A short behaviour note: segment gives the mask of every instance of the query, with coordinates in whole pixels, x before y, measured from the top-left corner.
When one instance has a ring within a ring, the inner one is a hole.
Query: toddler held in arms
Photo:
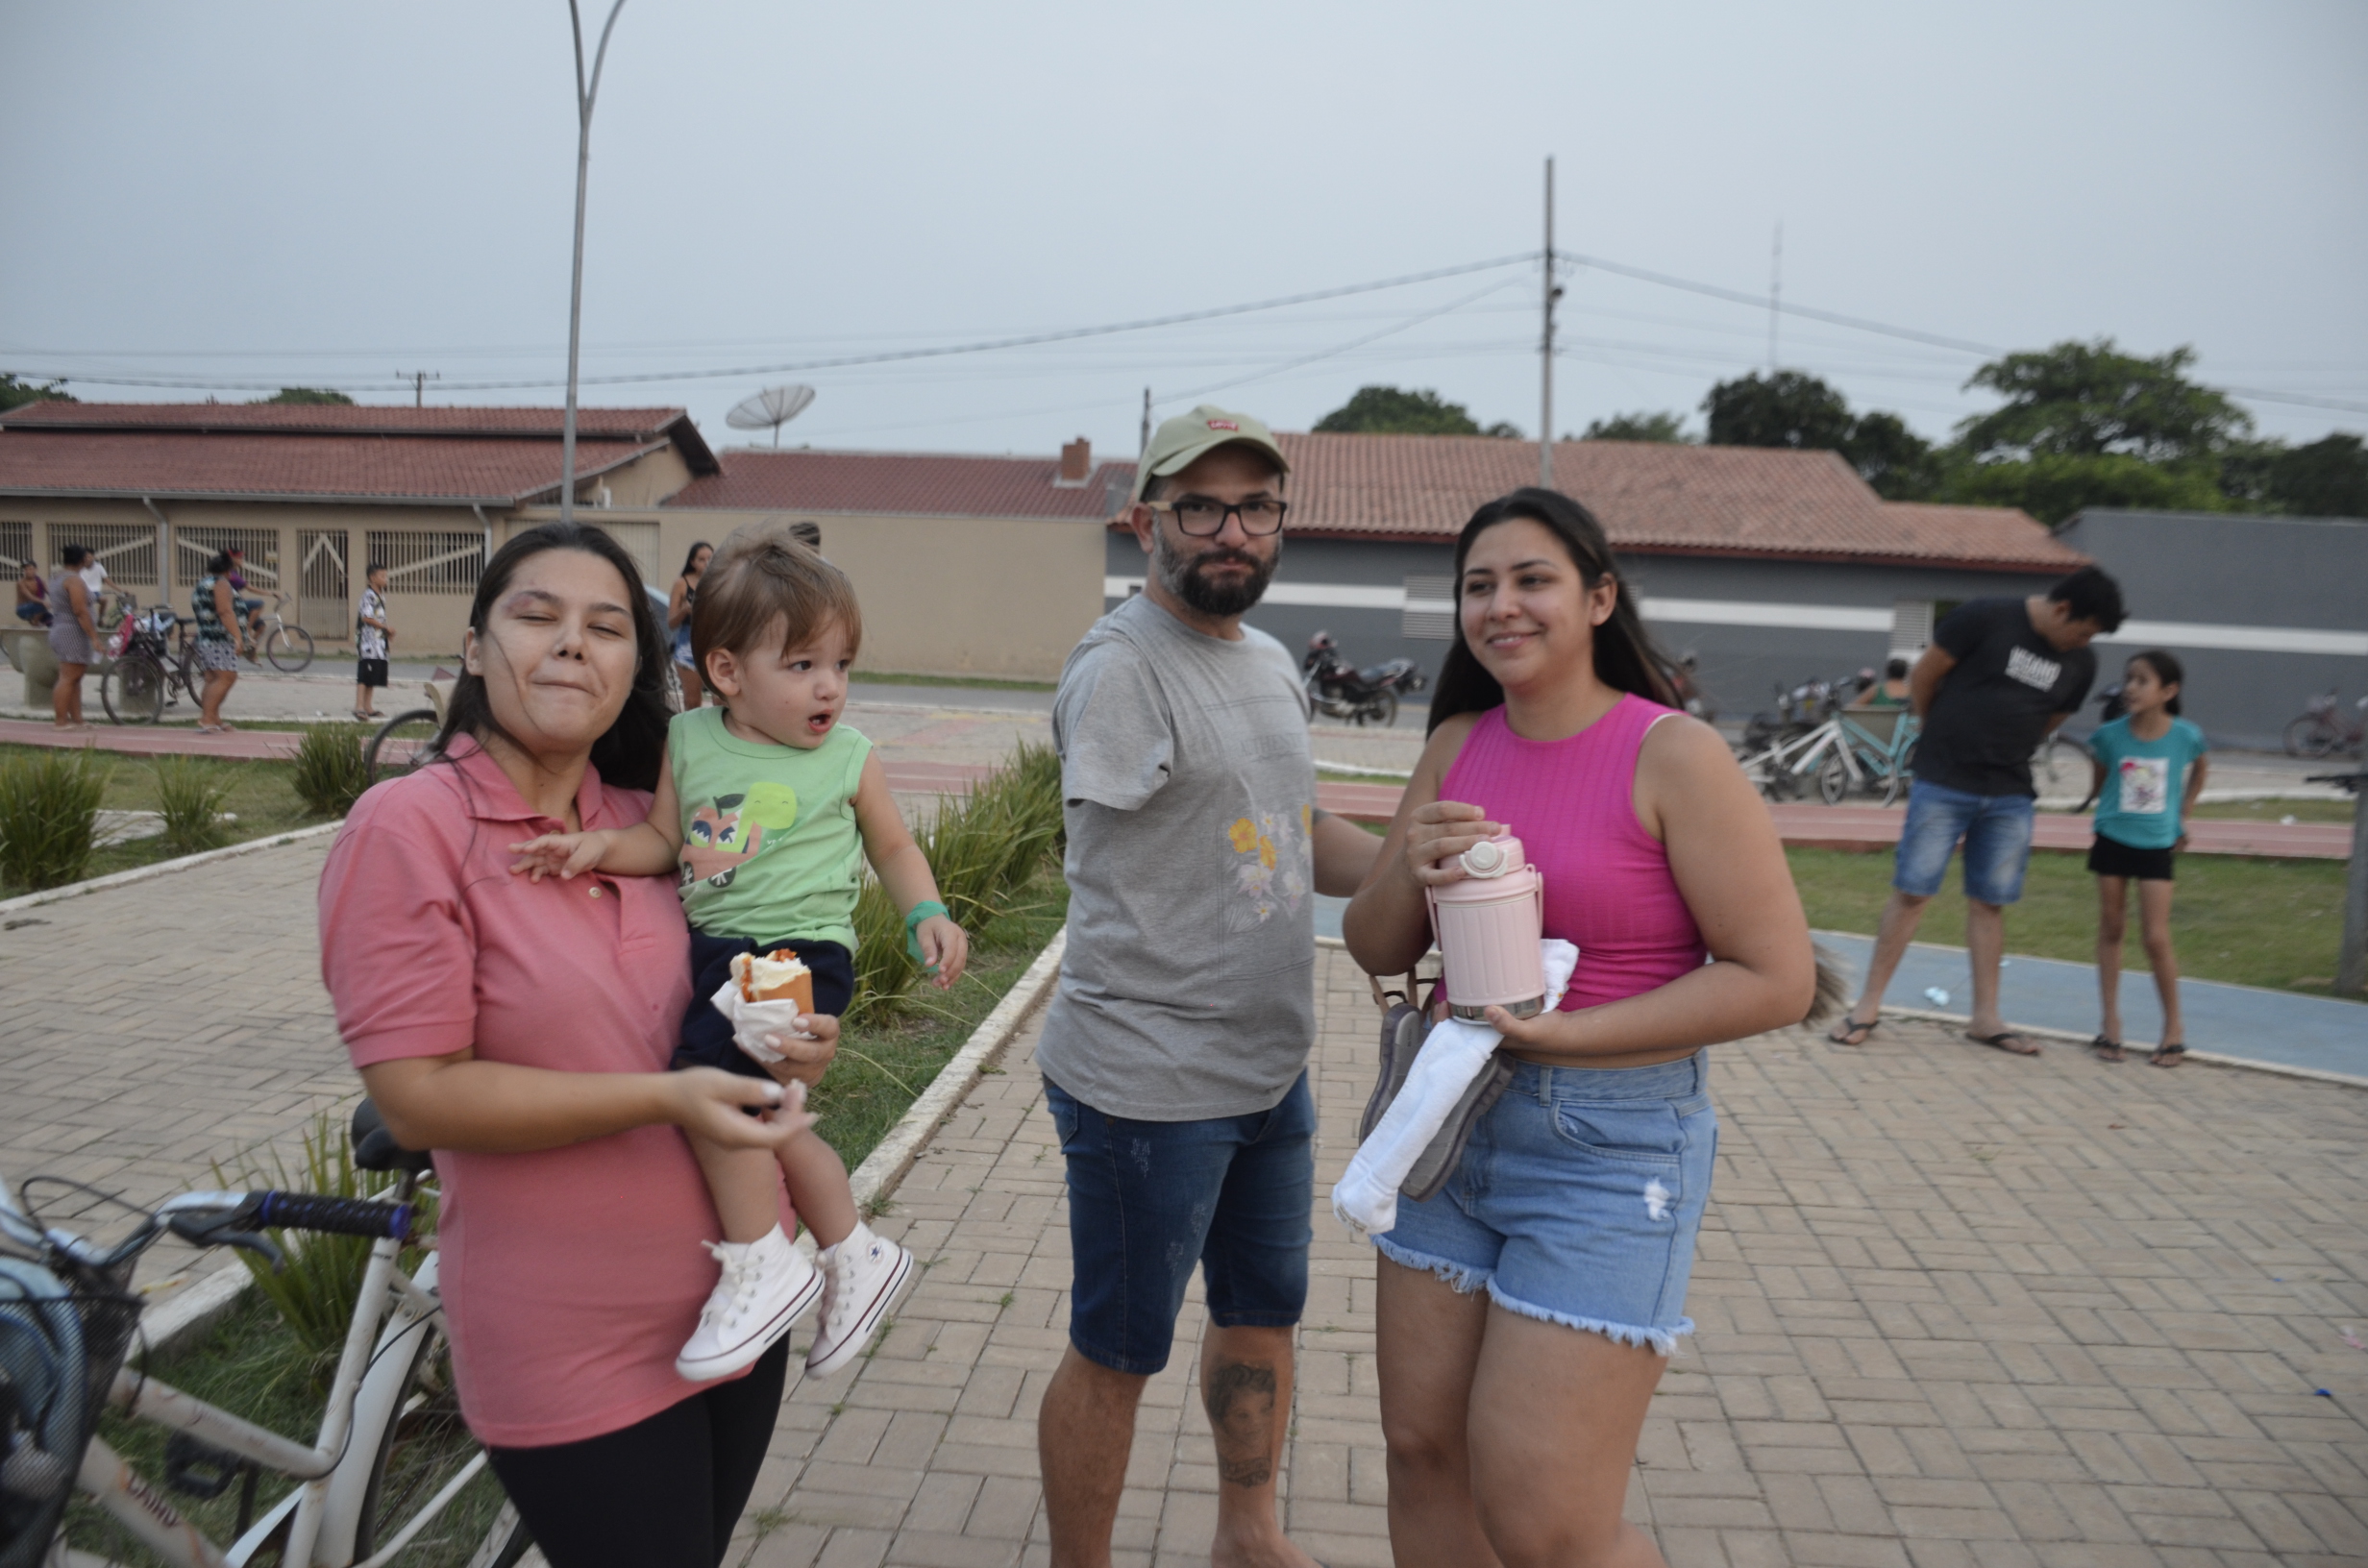
[[[901,819],[870,741],[840,723],[862,626],[851,580],[782,528],[757,526],[728,538],[703,574],[691,625],[695,668],[721,703],[676,715],[648,821],[637,827],[549,835],[516,845],[513,870],[541,876],[676,874],[690,927],[693,994],[673,1066],[713,1066],[759,1077],[772,983],[795,978],[811,987],[811,1013],[836,1017],[853,999],[854,910],[865,857],[906,919],[908,939],[941,989],[957,982],[967,962],[967,934],[947,915],[927,862]],[[913,1275],[911,1255],[861,1223],[843,1162],[811,1132],[791,1139],[777,1154],[796,1212],[819,1242],[819,1271],[793,1246],[777,1221],[776,1155],[692,1141],[722,1223],[721,1277],[676,1365],[686,1380],[708,1381],[751,1365],[821,1298],[822,1317],[805,1363],[810,1374],[828,1375],[858,1356]],[[735,1027],[741,998],[753,1002],[746,1027]]]

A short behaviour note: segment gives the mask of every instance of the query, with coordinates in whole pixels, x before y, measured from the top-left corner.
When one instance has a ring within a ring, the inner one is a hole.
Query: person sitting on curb
[[[2119,628],[2124,617],[2121,591],[2114,579],[2093,564],[2072,573],[2040,596],[1975,600],[1944,618],[1911,674],[1911,705],[1922,723],[1907,817],[1896,851],[1894,878],[1861,997],[1827,1038],[1839,1045],[1862,1045],[1877,1028],[1882,998],[1961,839],[1973,1001],[1967,1033],[1977,1042],[2018,1055],[2039,1055],[2039,1044],[2008,1026],[1998,1007],[2005,907],[2019,900],[2032,842],[2035,803],[2029,759],[2041,742],[2081,707],[2095,676],[2091,640]]]

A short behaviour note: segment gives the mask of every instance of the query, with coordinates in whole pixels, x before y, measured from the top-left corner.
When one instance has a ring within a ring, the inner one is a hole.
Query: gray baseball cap
[[[1131,500],[1140,502],[1148,478],[1174,475],[1218,447],[1236,443],[1250,446],[1270,458],[1280,472],[1289,473],[1289,465],[1267,425],[1250,416],[1204,404],[1162,422],[1153,431],[1136,472]]]

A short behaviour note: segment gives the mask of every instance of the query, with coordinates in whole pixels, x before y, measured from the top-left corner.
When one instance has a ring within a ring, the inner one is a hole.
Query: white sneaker
[[[702,1243],[721,1262],[722,1274],[702,1311],[699,1324],[675,1363],[678,1376],[693,1382],[709,1381],[748,1367],[786,1335],[823,1294],[823,1277],[778,1228],[752,1243]]]
[[[915,1266],[911,1253],[894,1241],[880,1238],[860,1222],[847,1238],[818,1254],[824,1291],[822,1316],[805,1363],[810,1376],[826,1376],[848,1364],[864,1350],[911,1280]]]

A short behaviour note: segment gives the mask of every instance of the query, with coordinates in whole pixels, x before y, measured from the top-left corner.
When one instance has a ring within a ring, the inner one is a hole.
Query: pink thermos
[[[1519,840],[1501,835],[1475,845],[1460,857],[1465,878],[1425,890],[1443,962],[1444,983],[1452,1016],[1477,1020],[1489,1006],[1502,1006],[1515,1017],[1532,1017],[1542,1008],[1546,987],[1541,959],[1542,877],[1527,863]]]

